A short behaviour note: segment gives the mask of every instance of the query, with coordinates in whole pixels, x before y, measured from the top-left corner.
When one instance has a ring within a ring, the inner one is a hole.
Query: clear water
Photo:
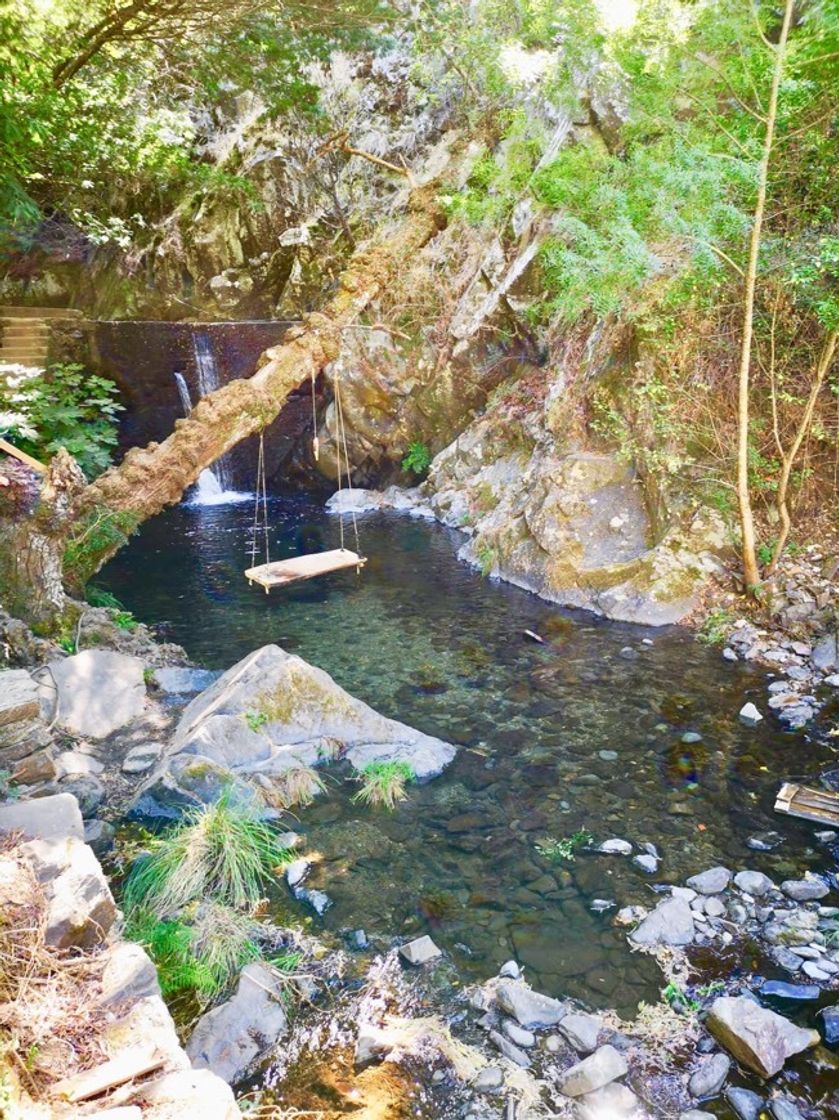
[[[768,722],[752,731],[736,720],[745,695],[765,701],[765,673],[729,663],[679,629],[648,630],[563,611],[515,588],[483,579],[454,559],[459,533],[396,515],[372,514],[361,518],[362,548],[370,560],[361,576],[343,572],[269,595],[245,582],[241,571],[250,564],[250,508],[235,506],[174,508],[150,523],[107,568],[102,579],[141,620],[165,624],[165,634],[207,666],[225,668],[254,648],[273,641],[327,670],[341,685],[385,713],[460,745],[457,759],[444,776],[420,788],[393,814],[352,805],[350,782],[336,780],[322,801],[299,815],[309,848],[323,857],[313,882],[334,899],[323,923],[330,930],[363,927],[372,939],[429,931],[466,976],[484,977],[510,956],[524,963],[534,987],[632,1013],[639,999],[658,999],[661,975],[648,959],[628,951],[623,933],[611,927],[612,912],[593,913],[593,899],[651,903],[653,882],[677,881],[716,862],[761,869],[778,879],[821,864],[825,855],[809,848],[811,828],[771,812],[779,778],[814,774],[829,752],[803,734],[781,733]],[[551,867],[534,848],[543,836],[566,836],[582,827],[597,836],[654,842],[664,858],[657,876],[650,878],[624,858],[580,854],[573,863]],[[272,558],[338,544],[338,523],[313,504],[272,501]],[[744,845],[749,834],[775,828],[787,841],[773,853],[751,852]],[[545,646],[522,637],[525,628],[543,635]],[[697,745],[680,742],[686,730],[703,736]]]

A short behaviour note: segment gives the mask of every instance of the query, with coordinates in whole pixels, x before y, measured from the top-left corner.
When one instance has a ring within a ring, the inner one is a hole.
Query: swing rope
[[[350,472],[348,449],[340,387],[340,380],[336,369],[333,375],[333,392],[336,409],[336,433],[338,437],[336,441],[338,470],[338,489],[340,494],[342,490],[341,475],[341,452],[343,448],[344,465],[348,489],[352,489],[352,482]],[[356,554],[361,556],[358,527],[355,509],[351,507],[351,516],[353,528]],[[343,514],[339,512],[340,530],[340,547],[344,550]]]
[[[251,567],[255,567],[256,561],[257,544],[260,526],[263,529],[265,564],[270,562],[268,522],[267,490],[264,448],[264,434],[260,430],[257,471],[252,539]],[[262,516],[260,521],[260,499],[262,504]]]

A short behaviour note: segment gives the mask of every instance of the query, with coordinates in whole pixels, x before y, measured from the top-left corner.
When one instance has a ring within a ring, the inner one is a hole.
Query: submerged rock
[[[420,965],[438,958],[442,955],[441,951],[427,934],[399,947],[399,954],[411,965]]]
[[[818,1043],[818,1032],[797,1027],[782,1016],[757,1004],[747,997],[719,997],[711,1007],[706,1023],[707,1029],[742,1065],[766,1078],[773,1076],[781,1069],[788,1058]]]
[[[691,943],[695,935],[695,928],[693,914],[687,901],[681,898],[671,898],[663,901],[646,917],[642,920],[636,929],[629,935],[630,941],[637,945],[655,946],[660,945],[683,946]]]

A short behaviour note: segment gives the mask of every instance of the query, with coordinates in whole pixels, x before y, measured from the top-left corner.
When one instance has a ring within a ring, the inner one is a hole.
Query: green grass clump
[[[259,899],[264,885],[275,868],[290,860],[289,852],[277,843],[276,834],[250,807],[234,802],[229,791],[225,791],[217,802],[190,813],[149,855],[136,863],[125,885],[124,900],[127,909],[149,908],[159,919],[166,919],[194,901],[209,899],[238,908],[251,908]]]
[[[369,805],[382,805],[393,811],[397,802],[407,799],[407,785],[417,778],[409,763],[401,761],[395,762],[371,762],[360,769],[357,774],[357,779],[361,784],[361,789],[352,797],[353,802]]]
[[[575,858],[575,850],[592,842],[593,836],[585,829],[581,829],[567,837],[558,838],[548,837],[534,845],[541,856],[553,863],[557,863],[565,861],[573,862]]]
[[[697,633],[697,639],[704,644],[717,645],[724,643],[736,617],[727,608],[716,608],[711,610],[703,621]]]

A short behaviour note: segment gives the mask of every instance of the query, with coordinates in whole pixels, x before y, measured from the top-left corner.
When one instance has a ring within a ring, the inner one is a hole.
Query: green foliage
[[[117,401],[118,389],[110,380],[88,372],[76,362],[51,365],[44,374],[33,370],[23,385],[19,383],[11,390],[0,374],[0,427],[4,416],[16,415],[6,426],[6,432],[23,450],[40,459],[48,459],[62,446],[75,457],[88,479],[92,479],[108,466],[118,437],[117,415],[124,407]]]
[[[277,867],[288,861],[289,853],[278,845],[275,832],[249,807],[236,802],[228,789],[215,803],[189,813],[146,857],[138,859],[125,884],[124,899],[127,909],[148,909],[159,918],[167,919],[194,901],[209,899],[238,908],[251,907],[258,901],[263,887]]]
[[[268,716],[265,712],[259,711],[250,711],[245,713],[244,718],[250,730],[255,732],[261,729],[264,725],[268,723]]]
[[[711,610],[703,621],[697,632],[697,639],[704,644],[713,645],[719,645],[724,643],[736,617],[728,609],[720,607]]]
[[[431,463],[432,456],[427,446],[422,441],[413,441],[409,443],[407,452],[401,462],[402,471],[411,472],[421,477],[426,474]]]
[[[398,802],[407,798],[407,784],[415,780],[415,773],[407,762],[398,761],[394,762],[372,762],[362,767],[355,777],[361,783],[361,787],[351,800],[368,805],[382,805],[392,811]]]
[[[690,998],[684,990],[672,980],[662,991],[662,996],[665,1002],[672,1008],[677,1011],[683,1013],[688,1010],[694,1013],[700,1011],[701,1004]]]
[[[585,829],[580,829],[569,836],[562,838],[546,837],[535,845],[537,852],[551,863],[574,862],[576,850],[590,844],[593,840],[592,834]]]
[[[63,568],[66,580],[83,587],[92,573],[97,570],[103,558],[116,551],[126,543],[129,536],[136,531],[138,522],[135,514],[125,511],[111,511],[104,507],[96,507],[85,517],[74,522],[72,533],[65,548],[63,560]]]
[[[85,597],[87,602],[94,607],[108,608],[114,610],[123,610],[123,604],[110,590],[90,584],[85,587]]]
[[[487,543],[482,541],[477,548],[476,552],[476,556],[481,574],[485,578],[491,574],[497,563],[498,558],[496,549]]]
[[[17,786],[11,779],[11,771],[4,769],[0,769],[0,801],[11,801],[16,800],[19,796],[20,792]]]

